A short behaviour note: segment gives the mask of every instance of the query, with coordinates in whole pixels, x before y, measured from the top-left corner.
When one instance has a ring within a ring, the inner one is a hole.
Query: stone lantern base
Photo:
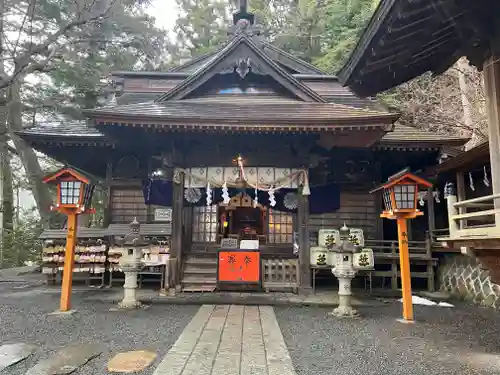
[[[349,302],[347,302],[343,299],[348,296],[339,296],[339,306],[333,310],[333,311],[329,314],[336,317],[345,318],[350,318],[359,317],[359,314],[356,309],[353,308],[350,303],[350,296],[347,298],[349,298]]]
[[[133,309],[138,308],[142,305],[140,301],[137,300],[137,296],[136,292],[137,288],[137,282],[138,268],[130,267],[126,270],[124,270],[125,278],[125,282],[123,286],[124,292],[123,301],[119,302],[118,307],[122,309]]]
[[[141,307],[142,305],[143,304],[139,301],[129,301],[121,300],[123,301],[119,302],[118,307],[121,309],[136,309]]]
[[[339,269],[342,267],[338,267],[331,272],[338,278],[339,284],[339,290],[338,294],[339,302],[339,306],[332,311],[331,314],[333,316],[345,318],[359,317],[357,310],[352,307],[351,300],[352,293],[351,290],[351,283],[356,273],[355,271],[348,269]]]

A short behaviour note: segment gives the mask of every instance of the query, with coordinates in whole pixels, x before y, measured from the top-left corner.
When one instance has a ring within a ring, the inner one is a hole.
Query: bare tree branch
[[[18,57],[13,56],[14,60],[14,71],[10,76],[4,75],[0,79],[0,90],[5,88],[11,85],[13,81],[29,67],[33,56],[46,54],[48,55],[44,62],[40,64],[43,68],[49,62],[50,58],[54,56],[55,52],[55,48],[51,48],[57,41],[61,37],[70,31],[78,27],[86,24],[104,19],[109,13],[114,2],[113,0],[104,10],[95,15],[91,15],[87,17],[80,15],[77,19],[62,26],[55,32],[47,37],[43,43],[30,45],[29,49]],[[32,72],[38,69],[31,69]]]

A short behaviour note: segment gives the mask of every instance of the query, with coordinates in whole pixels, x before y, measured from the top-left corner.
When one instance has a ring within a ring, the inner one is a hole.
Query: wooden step
[[[182,280],[182,284],[216,284],[216,275],[212,275],[205,277],[201,275],[197,275],[195,276],[191,276],[183,277]]]
[[[185,264],[188,265],[201,265],[214,266],[214,268],[217,264],[217,260],[216,258],[212,259],[206,258],[192,258],[190,257],[185,260]]]
[[[215,268],[202,268],[191,266],[186,266],[184,270],[184,275],[189,274],[198,274],[209,275],[213,276],[217,274],[217,269]]]
[[[185,259],[184,264],[184,268],[181,282],[183,292],[213,292],[216,288],[217,264],[217,258],[216,254],[197,254],[195,255],[188,255]]]
[[[216,284],[204,285],[194,285],[188,284],[184,286],[183,285],[182,291],[185,292],[211,292],[215,291],[216,287]]]

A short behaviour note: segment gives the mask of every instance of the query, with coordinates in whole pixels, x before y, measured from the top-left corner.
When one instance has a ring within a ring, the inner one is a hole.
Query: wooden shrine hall
[[[168,236],[170,261],[169,286],[187,290],[214,290],[217,253],[223,239],[258,241],[262,264],[262,279],[266,289],[284,285],[306,289],[311,287],[310,247],[314,246],[319,229],[346,226],[362,229],[367,242],[396,240],[396,229],[379,218],[383,200],[367,193],[391,174],[407,166],[416,171],[435,164],[443,148],[462,145],[466,140],[455,136],[436,137],[430,133],[396,124],[400,114],[391,112],[376,101],[358,97],[350,89],[342,87],[338,79],[264,41],[254,16],[243,4],[229,29],[227,42],[217,50],[164,72],[115,72],[110,79],[105,105],[84,111],[87,122],[43,123],[19,132],[19,136],[39,151],[61,162],[99,176],[106,191],[104,228],[101,234],[109,236],[123,234],[124,226],[136,217],[148,237]],[[414,220],[411,240],[423,241],[427,227],[427,219]],[[397,272],[383,271],[394,276],[392,285],[397,286]],[[80,228],[81,238],[91,228]]]

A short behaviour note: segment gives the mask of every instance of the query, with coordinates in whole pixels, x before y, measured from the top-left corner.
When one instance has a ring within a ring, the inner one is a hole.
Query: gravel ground
[[[75,291],[73,299],[73,307],[79,311],[76,315],[69,317],[48,316],[47,314],[57,309],[59,302],[58,290],[48,290],[24,283],[0,283],[0,343],[25,343],[34,344],[40,347],[36,354],[27,360],[5,370],[2,374],[17,375],[23,374],[39,360],[48,356],[64,346],[83,342],[94,343],[102,347],[103,353],[73,373],[79,375],[95,375],[106,374],[106,362],[116,353],[122,351],[146,349],[156,352],[158,356],[155,363],[140,374],[152,374],[157,365],[176,340],[184,328],[198,310],[199,306],[154,305],[147,309],[128,312],[110,312],[109,308],[113,305],[108,302],[100,302],[91,297],[91,293]]]
[[[401,315],[401,304],[396,301],[384,307],[360,309],[364,317],[356,320],[340,320],[326,315],[331,309],[321,308],[290,308],[276,307],[275,312],[298,375],[349,375],[353,374],[374,375],[438,375],[458,374],[471,375],[500,374],[500,316],[497,311],[464,305],[451,308],[415,306],[415,315],[419,321],[414,325],[403,324],[396,321]]]
[[[443,375],[454,374],[475,375],[500,374],[500,315],[497,311],[464,305],[448,308],[415,306],[416,325],[406,325],[396,321],[401,315],[401,303],[392,302],[385,306],[360,308],[363,317],[355,320],[340,320],[326,315],[332,309],[317,307],[275,307],[275,312],[298,375],[425,375]],[[87,342],[101,345],[103,353],[74,373],[78,375],[105,375],[106,362],[117,352],[131,350],[148,349],[158,353],[157,361],[141,374],[152,374],[156,366],[197,311],[200,306],[161,304],[154,304],[149,309],[127,312],[109,312],[116,290],[74,290],[73,303],[79,314],[65,318],[46,315],[58,307],[60,290],[37,286],[35,281],[12,283],[0,282],[0,344],[20,342],[35,344],[41,348],[28,360],[6,370],[1,374],[20,375],[37,362],[69,344]]]

